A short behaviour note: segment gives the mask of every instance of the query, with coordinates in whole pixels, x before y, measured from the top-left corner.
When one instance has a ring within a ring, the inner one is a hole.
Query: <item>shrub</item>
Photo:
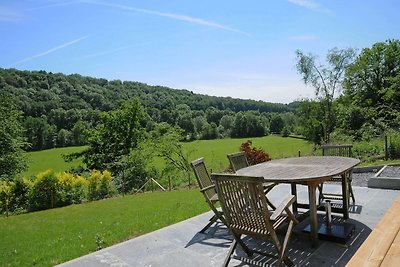
[[[56,175],[59,182],[59,189],[58,193],[59,199],[59,203],[58,201],[59,206],[63,206],[73,204],[77,204],[81,202],[86,199],[86,190],[87,180],[80,176],[76,176],[71,173],[65,172],[61,173],[57,173]]]
[[[28,210],[29,193],[31,189],[32,184],[29,180],[25,179],[17,179],[12,183],[11,192],[10,205],[10,209],[13,213],[18,212],[25,211],[27,208]]]
[[[2,211],[2,213],[6,213],[6,216],[8,216],[9,210],[9,202],[11,195],[11,183],[6,181],[0,180],[0,200]]]
[[[116,191],[114,183],[110,172],[106,170],[102,172],[96,170],[92,170],[89,175],[88,182],[88,199],[91,200],[96,200],[106,198],[115,195]]]
[[[149,153],[149,149],[135,149],[131,150],[130,154],[122,157],[118,162],[118,168],[119,172],[115,173],[114,181],[119,192],[125,194],[131,192],[134,188],[138,189],[145,183],[148,178],[152,177],[156,177],[156,172],[155,168],[151,164],[151,157],[154,157],[153,152]]]
[[[271,159],[268,153],[266,153],[263,149],[259,148],[256,148],[252,147],[252,142],[253,141],[249,140],[246,142],[241,144],[240,150],[245,152],[246,156],[247,159],[250,165],[254,165],[260,163],[268,161],[272,160]]]
[[[36,177],[33,183],[32,189],[29,196],[29,205],[28,210],[33,211],[47,209],[56,207],[58,198],[57,196],[58,190],[60,185],[55,172],[51,170],[47,170],[47,171],[39,173]]]

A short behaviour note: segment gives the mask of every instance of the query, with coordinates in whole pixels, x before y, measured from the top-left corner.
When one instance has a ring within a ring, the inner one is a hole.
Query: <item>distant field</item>
[[[216,172],[221,171],[227,168],[229,164],[226,156],[227,154],[239,151],[240,145],[250,139],[255,147],[264,149],[273,159],[285,157],[298,156],[299,150],[302,156],[311,154],[313,146],[305,140],[292,138],[285,138],[277,136],[268,136],[264,137],[254,138],[232,139],[202,140],[184,143],[184,148],[188,151],[192,151],[190,154],[190,161],[200,157],[204,157],[207,166]],[[29,161],[29,169],[23,174],[27,177],[48,169],[52,169],[56,171],[65,171],[72,167],[80,164],[82,160],[76,160],[72,162],[65,163],[61,155],[82,151],[85,146],[77,147],[59,148],[40,151],[27,153]],[[156,160],[155,164],[157,168],[162,168],[162,160]]]
[[[204,156],[207,166],[216,172],[222,171],[228,167],[229,163],[226,156],[227,154],[239,151],[240,145],[248,140],[251,140],[256,148],[263,148],[270,156],[273,159],[298,156],[299,150],[302,156],[309,155],[312,153],[313,145],[302,139],[290,138],[285,138],[278,136],[274,136],[270,135],[270,136],[255,138],[231,139],[205,140],[191,142],[185,144],[185,148],[189,151],[193,150],[193,152],[190,156],[191,160]]]
[[[69,162],[65,162],[62,157],[63,154],[67,154],[75,152],[80,152],[86,147],[81,146],[79,147],[55,148],[41,151],[29,152],[25,154],[27,154],[28,162],[29,167],[27,171],[23,173],[24,176],[29,177],[38,173],[45,170],[50,169],[57,171],[65,171],[72,167],[77,166],[81,163],[80,159]]]

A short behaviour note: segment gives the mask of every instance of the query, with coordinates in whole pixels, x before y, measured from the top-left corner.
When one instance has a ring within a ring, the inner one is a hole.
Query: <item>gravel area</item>
[[[353,186],[368,187],[368,180],[373,177],[374,177],[376,173],[380,170],[380,168],[373,172],[372,171],[368,172],[353,172],[352,179],[353,177],[352,184]],[[387,166],[384,170],[379,176],[380,177],[399,177],[400,179],[400,166]]]
[[[368,187],[368,180],[376,174],[375,172],[363,172],[359,173],[353,173],[352,176],[352,183],[351,181],[352,186]]]
[[[400,166],[387,166],[379,176],[380,177],[400,177]]]

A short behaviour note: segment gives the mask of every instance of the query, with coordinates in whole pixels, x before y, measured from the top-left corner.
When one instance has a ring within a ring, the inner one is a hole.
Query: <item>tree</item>
[[[281,132],[285,125],[284,121],[280,115],[278,114],[274,114],[271,116],[270,123],[270,131],[273,133],[281,133]]]
[[[313,142],[317,144],[322,140],[324,132],[323,128],[324,128],[322,123],[323,119],[323,113],[321,104],[316,101],[307,100],[309,101],[304,101],[300,104],[299,108],[300,120],[300,131],[303,136],[308,140]]]
[[[26,161],[23,155],[23,147],[27,145],[23,137],[23,129],[20,122],[21,114],[14,105],[12,98],[5,94],[0,92],[0,180],[11,180],[15,178],[15,176],[19,174],[26,169]]]
[[[370,48],[365,48],[356,59],[348,68],[345,74],[344,91],[346,97],[350,99],[350,103],[361,108],[363,113],[371,115],[367,120],[374,123],[383,120],[384,124],[390,127],[399,127],[400,95],[400,40],[389,40],[385,42],[379,42],[375,44]]]
[[[191,183],[191,178],[192,170],[190,166],[189,157],[193,151],[184,151],[181,141],[184,131],[177,126],[173,127],[166,123],[161,123],[157,125],[153,131],[152,130],[151,136],[157,155],[165,160],[167,164],[166,168],[170,169],[172,168],[179,171],[184,173],[188,180],[188,185],[190,189]]]
[[[317,58],[315,55],[309,54],[305,54],[299,50],[296,51],[297,64],[296,65],[298,71],[302,76],[302,78],[305,84],[311,84],[315,89],[315,95],[322,105],[323,117],[322,125],[323,127],[323,141],[328,143],[330,134],[334,129],[335,115],[333,105],[334,98],[341,92],[344,73],[347,67],[352,61],[356,55],[356,51],[351,48],[339,50],[338,48],[329,49],[326,59],[326,65],[321,65],[316,62]]]
[[[79,154],[75,154],[75,156],[84,156],[83,162],[91,169],[105,170],[107,168],[117,173],[117,166],[114,164],[123,156],[129,154],[131,150],[136,148],[143,137],[144,131],[142,124],[142,119],[145,114],[138,98],[132,101],[123,103],[122,108],[111,112],[103,113],[102,118],[102,123],[98,125],[95,129],[91,131],[88,141],[89,145],[88,149]]]

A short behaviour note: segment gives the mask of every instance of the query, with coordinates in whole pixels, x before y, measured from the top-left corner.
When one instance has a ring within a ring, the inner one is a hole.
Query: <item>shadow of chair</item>
[[[250,258],[254,253],[265,256],[278,258],[278,266],[283,262],[289,266],[293,266],[293,262],[287,257],[287,250],[294,224],[298,222],[289,208],[292,203],[296,200],[295,196],[290,195],[272,212],[268,209],[267,198],[264,193],[263,186],[263,177],[257,177],[240,176],[232,174],[212,174],[211,177],[215,185],[228,228],[233,235],[234,239],[224,262],[223,266],[227,266],[231,258],[235,258],[244,262],[256,265],[263,264],[254,259]],[[251,249],[246,245],[245,240],[241,238],[242,235],[272,242],[278,254],[265,254],[259,250]],[[283,243],[279,241],[276,230],[285,224],[288,225]],[[248,258],[239,257],[233,254],[238,243],[243,251],[247,254]]]
[[[348,157],[352,157],[352,145],[321,145],[322,155],[325,156],[335,156]],[[318,187],[319,193],[319,203],[321,204],[325,199],[332,200],[343,200],[343,197],[342,193],[337,194],[339,193],[324,192],[323,187],[323,183]],[[350,196],[355,204],[355,199],[353,190],[351,185],[352,181],[352,171],[344,173],[345,182],[347,183],[349,192],[349,198]],[[331,183],[342,183],[342,176],[335,176],[326,182]]]
[[[211,225],[215,223],[218,219],[225,224],[226,224],[223,214],[220,210],[217,209],[216,205],[219,201],[218,196],[216,192],[214,184],[211,179],[208,171],[206,167],[204,162],[204,158],[199,158],[199,159],[192,161],[191,164],[192,167],[201,192],[210,208],[214,213],[214,214],[210,219],[209,223],[202,229],[201,229],[200,233],[204,233]]]
[[[249,164],[244,151],[233,153],[227,155],[230,165],[232,169],[235,173],[239,170],[241,169],[249,166]],[[273,187],[277,184],[270,182],[265,182],[263,183],[264,189],[264,194],[266,194],[273,189]],[[275,205],[268,200],[270,199],[267,199],[267,203],[269,204],[272,209],[276,209]]]

